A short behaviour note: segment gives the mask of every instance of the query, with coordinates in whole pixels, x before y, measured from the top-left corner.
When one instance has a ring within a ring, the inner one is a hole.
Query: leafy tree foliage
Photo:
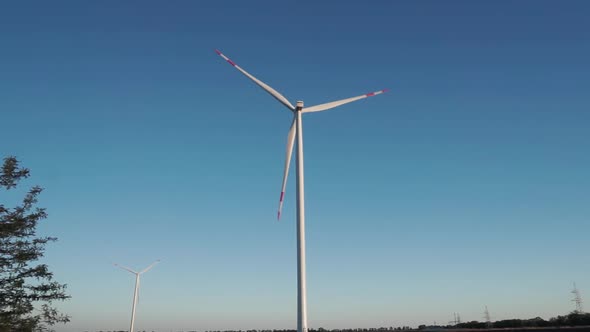
[[[46,244],[57,239],[53,237],[37,237],[36,232],[37,223],[47,217],[45,209],[36,207],[38,195],[42,192],[42,188],[34,185],[24,196],[22,203],[13,208],[6,208],[0,200],[0,332],[13,331],[42,331],[59,322],[65,323],[69,321],[69,317],[58,312],[52,305],[53,301],[69,299],[64,290],[66,286],[53,280],[53,275],[45,264],[39,264],[35,262],[43,256]],[[6,192],[17,186],[20,180],[29,177],[29,169],[21,168],[17,159],[13,157],[6,157],[0,170],[0,191]],[[7,195],[3,194],[0,198],[4,199]]]
[[[559,316],[549,319],[550,325],[557,326],[586,326],[590,325],[590,313],[587,313],[574,311],[569,314],[565,316]]]

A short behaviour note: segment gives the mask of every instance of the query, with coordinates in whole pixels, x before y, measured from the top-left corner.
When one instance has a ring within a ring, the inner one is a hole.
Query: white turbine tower
[[[297,328],[298,332],[307,332],[306,282],[305,229],[304,190],[303,144],[302,121],[302,113],[318,112],[326,110],[358,100],[384,93],[387,90],[382,90],[365,94],[359,96],[318,105],[310,107],[304,107],[303,101],[297,101],[295,108],[284,96],[266,84],[256,78],[244,70],[223,54],[219,50],[215,50],[217,54],[276,99],[294,113],[294,117],[288,134],[285,164],[277,218],[280,219],[289,168],[295,139],[297,139],[297,152],[296,156],[297,162],[297,229],[298,269],[298,315]]]
[[[134,330],[134,326],[136,307],[137,302],[138,298],[138,294],[140,281],[140,275],[148,271],[152,268],[158,263],[161,261],[159,259],[151,264],[146,268],[143,270],[139,272],[137,272],[127,267],[119,265],[120,264],[114,264],[114,265],[123,269],[133,274],[135,274],[136,278],[135,279],[135,287],[133,299],[132,310],[131,320],[129,332],[133,332]]]

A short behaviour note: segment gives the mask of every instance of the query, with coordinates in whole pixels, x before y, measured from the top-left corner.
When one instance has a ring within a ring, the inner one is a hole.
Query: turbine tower
[[[387,90],[382,90],[365,94],[359,96],[304,108],[304,102],[298,100],[295,107],[281,94],[263,82],[259,80],[247,72],[219,51],[215,50],[217,54],[276,99],[291,111],[294,115],[287,139],[286,159],[284,169],[282,186],[277,217],[280,220],[287,180],[291,157],[295,140],[297,141],[297,150],[296,157],[297,165],[296,169],[297,195],[297,228],[298,296],[298,313],[297,328],[298,332],[307,332],[306,270],[305,239],[305,215],[304,192],[304,163],[302,121],[302,114],[327,110],[338,106],[383,93]]]
[[[582,304],[583,303],[579,290],[578,291],[575,281],[573,284],[573,289],[571,292],[574,296],[574,297],[571,302],[575,302],[576,306],[576,310],[575,312],[579,314],[583,313],[583,309]]]
[[[133,332],[134,330],[134,326],[136,307],[137,302],[138,298],[138,294],[140,281],[140,275],[148,271],[152,268],[158,263],[161,261],[157,260],[143,270],[139,272],[137,272],[127,267],[119,265],[120,264],[114,264],[114,265],[123,269],[133,274],[135,274],[136,278],[135,279],[135,287],[133,299],[132,310],[131,320],[129,332]]]

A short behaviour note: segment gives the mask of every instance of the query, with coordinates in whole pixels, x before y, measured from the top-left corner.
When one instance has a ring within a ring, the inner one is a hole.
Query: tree
[[[38,186],[33,186],[24,196],[22,203],[13,208],[6,208],[0,200],[0,332],[13,331],[45,331],[50,326],[58,322],[65,323],[69,321],[69,317],[61,313],[52,305],[54,301],[69,299],[65,292],[66,285],[53,281],[53,274],[49,271],[48,266],[37,262],[43,256],[46,243],[58,240],[53,237],[38,237],[36,233],[37,223],[47,217],[45,209],[36,207],[37,197],[43,190]],[[21,180],[29,177],[29,169],[21,168],[16,158],[7,156],[4,160],[0,173],[0,191],[7,191],[16,187]],[[6,195],[0,196],[4,200]]]

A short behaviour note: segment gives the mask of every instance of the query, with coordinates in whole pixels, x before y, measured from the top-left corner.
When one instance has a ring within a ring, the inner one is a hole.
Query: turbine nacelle
[[[300,111],[302,110],[304,106],[304,102],[302,101],[297,101],[296,104],[296,108],[299,112]]]

